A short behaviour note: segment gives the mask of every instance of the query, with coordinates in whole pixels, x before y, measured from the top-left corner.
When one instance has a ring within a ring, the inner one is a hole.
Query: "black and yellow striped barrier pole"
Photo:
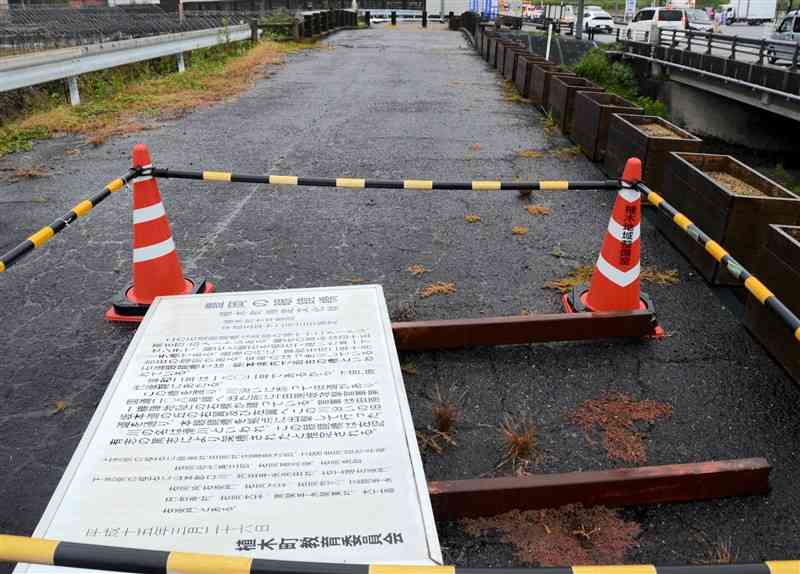
[[[533,190],[559,191],[576,190],[616,190],[620,188],[620,180],[578,181],[551,180],[527,182],[509,182],[493,180],[480,180],[464,182],[436,182],[432,180],[409,179],[403,180],[377,180],[358,178],[318,178],[281,175],[262,175],[242,174],[220,171],[188,171],[154,168],[148,173],[157,178],[168,178],[237,183],[255,183],[279,185],[352,188],[402,189],[411,190],[464,190],[487,191],[514,190],[522,191]]]
[[[107,184],[102,190],[90,198],[80,202],[64,215],[49,225],[43,227],[13,248],[0,256],[0,272],[4,271],[24,256],[37,248],[41,247],[55,235],[80,218],[86,216],[90,211],[113,193],[118,191],[137,175],[137,170],[130,170],[125,176],[116,179]]]
[[[272,560],[244,557],[137,549],[75,543],[0,534],[0,562],[15,562],[76,568],[145,574],[492,574],[695,574],[799,574],[800,561],[790,560],[748,564],[729,564],[694,566],[656,566],[652,565],[584,566],[509,569],[463,568],[452,566],[415,565],[351,564]]]
[[[754,276],[728,253],[720,244],[713,240],[700,229],[687,217],[678,211],[661,196],[642,184],[638,184],[637,188],[647,199],[697,243],[703,247],[718,263],[725,266],[732,275],[742,281],[745,287],[759,302],[767,307],[778,316],[794,336],[796,340],[800,343],[800,319],[777,298],[761,281]]]

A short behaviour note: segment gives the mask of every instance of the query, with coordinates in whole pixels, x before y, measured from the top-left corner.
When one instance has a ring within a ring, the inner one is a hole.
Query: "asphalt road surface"
[[[417,425],[430,424],[430,400],[437,383],[463,396],[456,447],[424,457],[429,479],[474,477],[492,470],[500,459],[498,425],[506,413],[535,420],[542,456],[536,472],[568,471],[622,467],[566,419],[581,402],[615,390],[671,404],[673,416],[646,429],[650,464],[766,456],[774,466],[770,496],[625,510],[625,516],[642,523],[640,543],[628,560],[682,564],[701,559],[705,551],[697,532],[712,540],[731,540],[739,560],[782,559],[800,553],[797,468],[800,426],[798,389],[750,337],[731,311],[646,219],[642,224],[643,266],[679,270],[680,284],[647,286],[669,337],[661,341],[554,344],[404,355],[401,360],[417,367],[405,380]],[[49,177],[0,184],[0,249],[7,249],[126,170],[134,143],[147,142],[157,166],[330,177],[470,179],[604,179],[597,166],[569,152],[570,141],[544,131],[540,114],[529,106],[505,99],[501,81],[458,33],[410,25],[338,33],[329,40],[330,48],[302,52],[239,97],[148,131],[93,147],[74,137],[53,140],[0,161],[2,169],[46,165]],[[340,285],[363,281],[383,284],[390,309],[424,320],[558,311],[559,295],[541,285],[595,259],[615,197],[613,192],[535,192],[530,200],[552,209],[549,216],[529,216],[526,201],[509,192],[351,190],[232,185],[170,180],[160,186],[186,272],[209,277],[223,291]],[[109,324],[102,318],[110,299],[128,282],[130,273],[130,204],[122,192],[0,277],[0,357],[0,532],[31,534],[133,334],[132,328]],[[457,524],[439,525],[446,560],[465,565],[514,565],[511,551],[492,537],[479,541],[465,536]],[[456,294],[421,299],[418,289],[436,280],[456,283]],[[419,279],[405,269],[413,263],[431,270]],[[542,150],[542,157],[520,157],[520,150]],[[513,226],[528,226],[528,235],[512,236]],[[465,223],[466,214],[481,215],[481,223]]]

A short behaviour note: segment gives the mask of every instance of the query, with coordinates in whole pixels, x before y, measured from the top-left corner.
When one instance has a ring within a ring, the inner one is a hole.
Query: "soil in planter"
[[[772,197],[767,194],[736,177],[728,173],[724,172],[709,171],[704,173],[718,184],[730,192],[737,195],[748,196]]]
[[[650,123],[638,125],[638,129],[642,131],[649,136],[653,137],[675,139],[685,139],[683,136],[657,123]]]

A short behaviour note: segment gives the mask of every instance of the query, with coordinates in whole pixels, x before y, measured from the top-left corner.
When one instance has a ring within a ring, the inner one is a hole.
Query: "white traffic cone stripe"
[[[619,190],[618,195],[623,198],[626,202],[631,203],[640,200],[641,196],[640,192],[635,190],[623,188]]]
[[[173,240],[171,237],[166,240],[158,243],[143,247],[133,249],[133,263],[139,263],[149,261],[163,256],[175,251],[175,245]]]
[[[160,218],[166,213],[162,202],[143,208],[133,210],[133,223],[136,224],[151,221]]]
[[[612,217],[609,221],[608,230],[609,234],[620,242],[627,243],[632,243],[640,238],[640,225],[638,224],[631,229],[627,229],[621,225]]]
[[[136,183],[142,182],[154,179],[152,175],[145,175],[143,176],[139,176],[132,179],[131,182],[135,184]],[[152,169],[152,164],[148,164],[139,168],[142,170],[148,170]]]
[[[633,267],[627,271],[621,271],[605,260],[601,253],[598,257],[596,268],[602,275],[612,282],[621,287],[626,287],[635,281],[639,277],[640,271],[640,264],[638,263]]]

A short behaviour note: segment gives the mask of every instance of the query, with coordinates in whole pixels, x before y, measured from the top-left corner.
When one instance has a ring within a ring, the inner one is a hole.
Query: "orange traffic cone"
[[[562,297],[566,312],[579,312],[628,311],[642,309],[653,309],[653,304],[649,297],[640,291],[640,249],[641,193],[632,188],[641,181],[642,168],[641,161],[637,158],[629,158],[626,163],[622,178],[622,186],[618,193],[589,286],[583,285],[575,287],[571,293]],[[653,334],[660,334],[659,327]]]
[[[130,322],[140,322],[156,296],[204,293],[212,292],[214,286],[205,280],[197,281],[184,277],[156,180],[146,172],[153,166],[146,145],[138,144],[133,149],[133,167],[145,170],[144,174],[133,179],[133,281],[118,298],[113,301],[112,306],[106,313],[106,318],[111,321]]]

